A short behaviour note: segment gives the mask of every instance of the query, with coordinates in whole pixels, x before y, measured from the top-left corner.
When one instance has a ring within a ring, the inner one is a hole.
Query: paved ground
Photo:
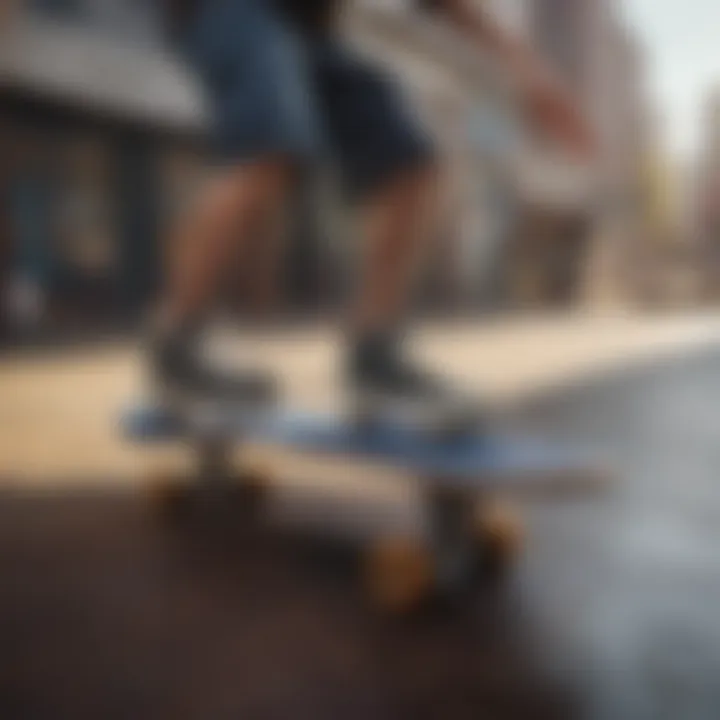
[[[471,604],[454,615],[390,625],[371,616],[359,601],[345,556],[312,546],[295,533],[285,538],[253,531],[171,533],[156,524],[127,486],[110,489],[111,468],[83,490],[34,493],[37,484],[9,483],[0,503],[0,718],[326,718],[345,717],[673,719],[708,720],[720,714],[720,505],[717,397],[720,393],[720,350],[706,346],[659,364],[631,369],[532,403],[516,422],[555,437],[592,442],[616,463],[618,481],[604,498],[581,502],[533,504],[524,508],[532,540],[512,579],[502,591],[481,590]],[[56,387],[54,453],[113,395],[99,392],[103,384],[117,388],[107,365],[89,362],[78,371],[87,384],[68,389],[73,370]],[[5,386],[28,400],[14,411],[17,424],[30,423],[39,401],[29,386]],[[56,419],[72,394],[80,403],[65,435]],[[55,467],[91,469],[74,455],[83,449],[76,445]],[[99,457],[99,436],[90,431],[86,454]],[[4,408],[3,442],[12,425]],[[337,497],[337,508],[347,507],[348,496]],[[405,499],[396,497],[395,506],[402,513]]]
[[[56,484],[65,486],[112,476],[124,482],[138,477],[143,457],[119,441],[112,419],[131,397],[143,391],[137,351],[129,343],[108,343],[75,351],[71,347],[59,352],[5,357],[0,364],[0,479],[19,482],[22,486]],[[581,317],[534,319],[476,325],[447,323],[426,328],[418,336],[418,349],[434,365],[444,369],[467,387],[505,404],[524,400],[529,396],[651,359],[682,354],[720,339],[720,320],[701,316],[669,318]],[[240,354],[278,374],[292,403],[306,407],[329,407],[337,404],[337,349],[332,333],[322,329],[285,331],[250,332]],[[232,336],[221,336],[219,354],[237,357],[237,345]]]

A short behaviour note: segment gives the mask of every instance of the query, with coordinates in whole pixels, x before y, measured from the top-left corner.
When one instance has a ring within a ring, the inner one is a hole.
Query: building
[[[707,99],[701,133],[700,154],[698,160],[698,200],[697,217],[699,230],[707,243],[714,244],[720,244],[720,88],[710,92]]]
[[[136,13],[124,2],[93,3],[76,0],[19,0],[4,9],[0,43],[0,143],[3,162],[0,216],[5,231],[0,290],[6,304],[17,286],[31,287],[44,301],[49,322],[60,322],[79,316],[126,314],[142,307],[157,287],[161,261],[157,237],[179,197],[182,172],[195,154],[202,115],[192,83],[157,43],[157,19],[145,3],[135,3]]]
[[[640,301],[645,280],[642,259],[648,255],[647,237],[644,232],[642,198],[643,176],[650,136],[649,105],[644,84],[645,71],[642,51],[637,41],[617,18],[609,15],[606,33],[606,46],[598,72],[600,80],[596,114],[603,144],[602,172],[605,204],[600,221],[591,273],[593,300],[601,304],[632,304]]]
[[[662,145],[652,143],[645,160],[642,196],[644,252],[635,265],[642,271],[637,278],[639,299],[648,307],[685,307],[697,304],[702,298],[702,281],[708,270],[707,257],[703,257],[702,249],[691,229],[691,214],[688,177],[684,164],[664,151]]]
[[[720,87],[709,90],[703,114],[698,156],[696,160],[692,227],[694,236],[698,245],[698,254],[702,259],[704,282],[704,296],[715,303],[720,296]]]
[[[4,4],[0,34],[0,144],[7,161],[1,169],[0,238],[5,238],[0,259],[0,297],[7,303],[17,285],[32,289],[45,306],[47,322],[63,323],[90,316],[133,315],[145,309],[160,286],[167,228],[203,174],[202,135],[205,114],[199,90],[191,77],[164,45],[155,3],[118,0],[16,0]],[[527,164],[533,145],[522,123],[516,100],[503,72],[451,28],[415,11],[414,3],[401,0],[362,0],[348,16],[346,30],[352,42],[396,71],[437,137],[450,165],[449,190],[440,224],[437,252],[423,286],[423,302],[434,308],[474,310],[512,302],[517,295],[511,237],[518,235],[518,208],[530,200],[537,207],[573,204],[577,178],[547,148],[543,159]],[[295,202],[295,229],[286,240],[285,258],[276,288],[254,282],[235,283],[251,293],[230,292],[234,305],[254,300],[287,309],[336,305],[348,292],[353,249],[349,219],[326,176],[318,185],[301,187]],[[523,34],[532,32],[532,0],[499,0],[495,6],[499,18]],[[262,256],[245,258],[244,273],[249,280],[265,277],[258,266],[273,259]]]
[[[633,300],[636,281],[627,270],[633,267],[632,256],[643,236],[638,231],[639,195],[646,152],[645,139],[647,128],[649,103],[646,94],[643,50],[621,18],[617,3],[612,0],[530,0],[530,32],[535,42],[559,73],[590,119],[599,138],[600,152],[593,179],[595,194],[592,220],[585,223],[588,248],[576,248],[574,272],[578,297],[591,304],[622,303]]]

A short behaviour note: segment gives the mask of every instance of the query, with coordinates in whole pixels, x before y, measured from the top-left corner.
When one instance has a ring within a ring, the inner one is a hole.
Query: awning
[[[0,89],[13,89],[67,105],[84,107],[93,112],[109,113],[120,119],[185,131],[200,129],[204,120],[201,96],[191,76],[171,53],[153,47],[133,46],[79,27],[36,18],[21,17],[7,24],[0,34]]]

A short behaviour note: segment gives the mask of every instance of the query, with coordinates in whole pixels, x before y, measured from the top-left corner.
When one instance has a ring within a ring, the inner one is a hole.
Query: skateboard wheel
[[[524,539],[524,531],[519,516],[507,504],[493,503],[480,507],[476,516],[474,530],[481,570],[486,574],[492,576],[500,575],[509,569],[513,560],[518,555]]]
[[[152,512],[166,518],[173,519],[186,514],[192,504],[193,490],[191,483],[180,475],[166,472],[158,472],[153,474],[148,478],[147,487],[148,503]]]
[[[373,605],[382,611],[397,614],[407,613],[417,609],[429,598],[434,584],[434,561],[428,548],[419,541],[411,538],[388,538],[375,543],[366,554],[364,570],[364,578],[366,590]]]

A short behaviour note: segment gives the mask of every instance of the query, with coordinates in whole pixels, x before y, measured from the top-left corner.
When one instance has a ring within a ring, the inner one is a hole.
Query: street
[[[139,462],[108,445],[107,426],[96,427],[131,390],[130,351],[107,348],[53,360],[59,370],[49,377],[42,358],[17,361],[3,376],[3,397],[15,400],[2,408],[5,490],[0,508],[0,715],[4,718],[338,718],[586,718],[599,719],[714,718],[720,705],[720,610],[720,490],[717,485],[719,419],[715,399],[720,392],[720,352],[708,322],[634,325],[626,321],[604,324],[609,339],[602,342],[598,324],[580,333],[552,326],[496,331],[494,348],[473,356],[489,335],[428,332],[427,354],[458,358],[449,348],[465,347],[467,373],[516,405],[513,423],[565,441],[590,442],[612,461],[615,480],[602,497],[523,503],[520,508],[528,527],[528,544],[508,584],[499,590],[481,589],[466,608],[398,623],[376,617],[363,605],[343,554],[303,539],[302,533],[272,536],[239,529],[201,535],[169,531],[148,513],[131,472]],[[319,498],[331,484],[337,507],[388,502],[404,513],[406,498],[375,478],[366,480],[343,467],[342,492],[335,467],[313,489]],[[283,343],[298,344],[293,372],[308,398],[327,358],[322,340],[266,338],[265,353]],[[550,359],[529,361],[529,349],[551,343]],[[515,364],[500,361],[502,348],[512,347]],[[291,477],[295,463],[285,458],[277,466]],[[505,366],[505,385],[490,380]],[[45,401],[52,408],[45,420],[37,412]],[[303,485],[301,474],[283,487]],[[326,389],[321,403],[334,399]]]

